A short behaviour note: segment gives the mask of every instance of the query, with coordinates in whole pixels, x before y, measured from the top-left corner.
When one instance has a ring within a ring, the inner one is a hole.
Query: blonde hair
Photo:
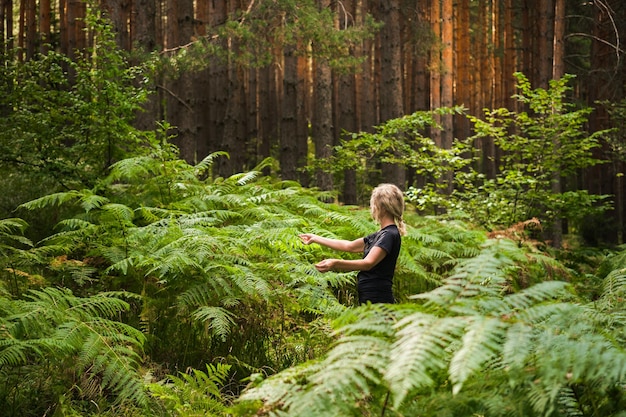
[[[394,184],[385,183],[379,185],[373,189],[370,200],[370,208],[372,216],[376,221],[380,223],[382,217],[386,214],[390,215],[393,219],[399,230],[401,235],[406,235],[406,226],[403,219],[403,214],[405,207],[404,196],[401,190]]]

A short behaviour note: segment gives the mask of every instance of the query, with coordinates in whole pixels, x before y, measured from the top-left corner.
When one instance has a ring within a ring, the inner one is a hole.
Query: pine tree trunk
[[[374,57],[374,42],[370,39],[366,39],[361,42],[359,55],[365,57],[357,78],[355,87],[356,91],[357,128],[359,131],[372,132],[374,127],[377,123],[376,114],[376,106],[374,88],[374,81],[375,76],[373,67]],[[360,24],[364,24],[366,12],[369,10],[368,4],[370,0],[357,0],[359,3],[357,19]]]
[[[470,68],[471,64],[470,53],[470,0],[460,0],[458,6],[455,48],[457,57],[456,62],[456,74],[455,78],[456,84],[456,104],[462,105],[469,110],[470,114],[476,114],[470,107]],[[460,139],[464,139],[470,136],[470,126],[468,118],[463,116],[455,118],[455,136]]]
[[[308,140],[310,135],[309,122],[311,119],[311,69],[310,60],[305,56],[299,56],[298,61],[297,108],[297,119],[296,134],[298,154],[298,161],[297,159],[298,168],[302,168],[307,165],[308,151]],[[299,174],[299,180],[301,185],[308,187],[310,183],[310,177],[303,169]]]
[[[441,15],[440,0],[431,0],[431,8],[430,21],[435,40],[435,44],[432,45],[430,53],[430,61],[429,65],[430,71],[430,109],[436,109],[441,107],[441,61],[440,46],[437,41],[441,39]],[[431,137],[438,146],[442,147],[441,131],[438,129],[431,129]],[[440,117],[436,117],[436,122],[441,123]]]
[[[9,50],[13,48],[13,7],[12,0],[0,0],[0,52],[5,52],[5,47]]]
[[[39,41],[37,17],[38,16],[37,9],[37,4],[36,0],[22,0],[27,2],[26,25],[26,35],[27,57],[29,59],[33,58],[36,52],[38,51]]]
[[[50,38],[51,28],[51,7],[50,0],[40,0],[39,5],[39,49],[42,54],[46,54],[48,51],[48,46],[51,40]]]
[[[172,142],[179,148],[181,158],[192,164],[197,161],[197,157],[195,144],[197,129],[195,123],[193,98],[194,84],[194,74],[188,71],[184,71],[176,78],[166,83],[166,118],[173,124],[175,137]],[[194,34],[193,19],[194,15],[193,0],[170,0],[168,10],[166,48],[177,48],[190,42]]]
[[[297,92],[298,74],[296,50],[295,45],[289,45],[285,47],[283,57],[283,82],[282,107],[281,105],[282,114],[280,128],[280,152],[279,156],[281,172],[281,178],[287,180],[297,180],[297,175],[298,143],[296,138],[297,126],[296,118],[297,116],[297,105],[298,99]]]
[[[538,29],[539,31],[537,41],[538,46],[536,55],[538,59],[538,67],[539,72],[536,81],[533,85],[534,88],[543,88],[547,89],[551,80],[553,75],[555,27],[555,0],[542,0],[537,2],[539,3]]]
[[[442,71],[441,78],[441,103],[442,107],[452,107],[454,103],[454,99],[453,94],[454,90],[453,85],[454,81],[453,40],[454,32],[453,19],[454,15],[453,10],[453,0],[443,0],[442,9],[442,32],[442,49],[441,53],[442,63],[441,67]],[[452,144],[454,128],[453,127],[453,119],[452,115],[444,115],[442,119],[441,146],[446,149],[450,148]]]
[[[513,17],[514,13],[513,9],[512,0],[505,0],[504,9],[504,52],[503,75],[503,94],[505,98],[505,107],[510,110],[513,111],[517,110],[517,101],[513,97],[515,90],[514,78],[513,75],[516,71],[516,52],[514,40]]]
[[[208,105],[203,109],[204,113],[204,126],[206,126],[207,134],[203,137],[203,141],[209,142],[206,146],[211,152],[222,151],[222,139],[224,132],[224,120],[228,97],[228,73],[226,63],[220,58],[215,58],[209,61],[208,72],[208,81],[209,85],[208,90]],[[227,19],[227,10],[225,1],[213,1],[209,3],[209,26],[214,28],[224,24]],[[223,40],[217,40],[214,42],[223,42]]]
[[[332,79],[330,67],[325,61],[318,59],[314,61],[314,89],[312,134],[315,146],[315,157],[320,160],[327,160],[332,156],[333,136],[332,113]],[[316,179],[317,187],[323,190],[333,190],[333,179],[332,174],[318,170],[316,173]]]
[[[346,74],[338,75],[337,92],[336,102],[337,122],[335,132],[335,141],[337,142],[342,139],[342,132],[356,132],[355,85],[355,75],[352,73]],[[342,199],[345,204],[353,205],[357,204],[357,180],[355,170],[348,169],[344,171],[344,179]],[[356,3],[352,0],[348,0],[343,2],[343,8],[338,10],[338,28],[347,28],[354,26],[353,16],[357,16]]]
[[[380,78],[380,114],[383,122],[400,117],[404,115],[403,100],[402,67],[402,47],[400,35],[401,22],[400,17],[400,0],[382,0],[379,4],[379,14],[384,24],[380,34],[380,53],[381,59]],[[383,164],[383,181],[393,183],[404,189],[406,185],[406,173],[404,167],[399,164]]]
[[[156,15],[156,6],[154,1],[150,0],[138,0],[134,10],[134,19],[132,25],[132,46],[145,53],[150,53],[156,50],[157,44]],[[159,108],[159,97],[156,93],[156,82],[147,88],[152,89],[152,94],[148,98],[146,102],[142,105],[142,111],[137,112],[134,121],[134,126],[141,130],[156,130],[156,122],[161,120]]]

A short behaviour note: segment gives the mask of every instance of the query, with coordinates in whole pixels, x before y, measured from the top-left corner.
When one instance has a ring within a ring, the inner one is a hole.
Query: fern
[[[164,405],[166,410],[173,411],[176,415],[183,416],[198,415],[219,417],[225,415],[226,411],[224,395],[219,386],[224,384],[230,370],[230,366],[221,364],[214,365],[206,364],[206,372],[193,369],[188,373],[180,373],[179,376],[170,375],[167,380],[150,384],[149,388],[152,394]]]
[[[7,369],[19,369],[26,366],[33,366],[34,361],[42,363],[54,359],[59,361],[74,360],[77,371],[85,373],[88,377],[85,381],[94,380],[104,388],[113,389],[119,401],[128,400],[145,405],[148,401],[138,369],[141,359],[140,352],[145,339],[143,334],[130,326],[110,319],[129,309],[129,305],[114,294],[104,294],[86,298],[77,297],[66,291],[49,287],[44,289],[30,292],[25,300],[2,301],[10,306],[3,316],[4,337],[0,344],[0,365]],[[72,383],[65,388],[70,390]]]
[[[466,415],[488,409],[490,415],[548,415],[559,410],[568,415],[575,415],[585,408],[611,413],[616,405],[588,403],[588,398],[598,398],[626,380],[626,352],[619,342],[622,327],[604,327],[603,323],[611,322],[612,311],[603,312],[590,305],[579,304],[567,283],[548,281],[511,294],[508,282],[516,271],[523,270],[536,261],[525,250],[508,241],[490,241],[476,257],[461,261],[452,269],[440,288],[415,297],[421,304],[394,307],[392,316],[382,314],[379,308],[360,307],[360,317],[350,313],[340,322],[338,342],[321,362],[299,368],[295,378],[290,370],[285,373],[287,380],[279,374],[248,390],[240,400],[262,400],[279,415],[301,415],[310,409],[317,415],[356,415],[364,409],[379,414],[387,405],[385,392],[390,392],[393,409],[398,413],[410,415],[416,404],[426,404],[422,399],[437,393],[445,399],[446,405],[430,405],[431,409],[418,408],[421,415],[441,415],[433,410],[454,406],[466,408]],[[491,396],[483,395],[486,383],[491,384]],[[575,389],[578,393],[577,401],[572,401],[571,392]],[[544,264],[549,272],[555,264],[551,261]]]

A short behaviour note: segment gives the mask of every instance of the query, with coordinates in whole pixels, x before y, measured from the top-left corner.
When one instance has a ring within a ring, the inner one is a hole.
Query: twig
[[[193,113],[194,111],[187,103],[173,92],[166,87],[162,85],[156,84],[157,88],[161,88],[162,89],[168,93],[173,97],[176,99],[183,105],[191,112]]]

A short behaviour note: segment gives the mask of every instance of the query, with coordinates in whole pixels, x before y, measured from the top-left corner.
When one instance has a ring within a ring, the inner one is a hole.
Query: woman
[[[376,232],[364,237],[352,241],[327,238],[312,234],[301,234],[300,238],[304,244],[316,243],[337,250],[348,252],[363,252],[363,258],[358,260],[328,259],[323,260],[315,265],[316,269],[321,272],[334,271],[358,271],[357,282],[359,301],[362,304],[369,302],[374,303],[395,303],[392,288],[394,272],[401,245],[401,236],[406,233],[405,224],[403,220],[404,204],[404,196],[400,189],[392,184],[381,184],[372,191],[370,202],[370,208],[373,219],[379,223],[380,229]]]

